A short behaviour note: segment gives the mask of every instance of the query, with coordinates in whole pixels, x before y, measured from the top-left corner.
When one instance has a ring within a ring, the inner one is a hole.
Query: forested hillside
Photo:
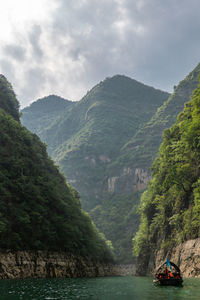
[[[116,250],[116,255],[119,261],[127,262],[131,261],[132,244],[131,241],[133,233],[137,230],[139,220],[136,211],[140,193],[146,188],[147,176],[146,171],[136,170],[129,170],[131,166],[124,171],[124,164],[118,163],[117,159],[121,153],[122,148],[136,133],[138,129],[146,123],[169,96],[169,94],[144,85],[134,80],[124,76],[117,75],[111,78],[108,78],[98,84],[80,101],[74,104],[53,122],[52,126],[44,127],[40,135],[48,145],[48,151],[60,166],[72,184],[80,193],[83,206],[92,216],[96,224],[105,234],[108,239],[111,239]],[[32,118],[32,106],[25,110],[27,121]],[[23,117],[22,120],[25,125],[29,127],[29,122],[24,122]],[[34,125],[40,127],[40,121]],[[137,182],[141,179],[142,183]],[[144,179],[140,178],[144,175]]]
[[[138,205],[141,194],[147,186],[147,182],[151,179],[150,167],[158,152],[159,147],[162,140],[162,134],[163,130],[170,127],[173,123],[178,115],[184,107],[184,103],[187,102],[198,83],[198,75],[200,71],[200,65],[198,65],[175,89],[173,94],[157,110],[151,119],[141,127],[131,139],[120,149],[120,153],[115,161],[109,167],[108,185],[109,193],[103,195],[100,205],[96,206],[90,213],[94,219],[99,229],[104,232],[113,241],[117,251],[118,259],[126,262],[130,262],[132,244],[131,240],[135,233],[139,225]]]
[[[158,156],[155,160],[152,167],[153,180],[149,183],[148,190],[142,195],[141,209],[141,221],[140,228],[134,240],[134,248],[135,254],[139,256],[139,260],[143,263],[143,270],[147,265],[149,260],[149,256],[154,250],[163,249],[169,250],[174,246],[179,244],[189,239],[200,237],[200,138],[200,85],[194,92],[190,101],[186,103],[185,107],[178,117],[175,123],[171,128],[164,131],[163,139]]]
[[[57,168],[47,154],[45,145],[39,139],[36,135],[30,132],[20,124],[19,117],[19,105],[11,86],[8,82],[5,77],[1,75],[0,80],[0,195],[0,205],[1,209],[0,214],[0,248],[14,250],[48,250],[65,251],[71,253],[89,257],[94,260],[105,261],[111,260],[111,256],[108,247],[88,215],[82,211],[78,194],[66,181],[65,177],[61,175]]]
[[[64,113],[74,104],[74,102],[67,100],[55,95],[50,95],[50,96],[39,99],[35,102],[33,102],[30,106],[23,109],[23,124],[30,130],[40,136],[41,139],[43,139],[43,131],[49,129],[47,128],[51,127],[54,122]]]
[[[7,113],[11,115],[14,119],[19,121],[19,104],[17,100],[14,92],[11,85],[4,76],[0,74],[0,102],[1,100],[0,105],[1,109],[2,109]]]
[[[124,164],[134,163],[134,162],[138,165],[145,167],[147,166],[150,167],[158,152],[159,147],[162,141],[162,136],[163,130],[172,126],[175,121],[177,116],[183,109],[185,103],[189,100],[192,93],[198,84],[198,75],[200,71],[200,64],[198,64],[196,68],[183,80],[176,86],[174,86],[174,92],[162,106],[158,108],[158,109],[151,119],[141,128],[137,132],[134,136],[123,148],[122,155],[119,159],[123,161]]]

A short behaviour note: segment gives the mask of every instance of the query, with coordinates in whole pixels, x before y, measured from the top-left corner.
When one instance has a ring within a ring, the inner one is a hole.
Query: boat
[[[155,279],[152,281],[156,284],[164,286],[182,286],[183,280],[181,274],[181,272],[179,268],[176,264],[172,262],[167,259],[168,260],[161,265],[160,265],[155,274]]]

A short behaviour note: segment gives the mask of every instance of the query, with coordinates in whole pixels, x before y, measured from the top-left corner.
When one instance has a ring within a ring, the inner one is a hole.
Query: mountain
[[[165,129],[171,127],[175,121],[177,116],[183,109],[185,104],[190,98],[191,94],[198,84],[198,75],[200,71],[200,64],[198,64],[193,71],[189,73],[184,80],[181,81],[178,85],[174,87],[174,92],[162,106],[158,108],[158,109],[151,119],[141,128],[137,132],[131,140],[124,146],[122,156],[119,158],[124,164],[135,162],[138,164],[139,161],[140,166],[146,167],[150,167],[158,152],[159,147],[162,141],[162,134]]]
[[[4,76],[0,75],[0,195],[0,205],[1,209],[0,216],[0,248],[14,250],[31,250],[64,251],[76,255],[86,256],[98,261],[111,261],[111,256],[107,246],[88,215],[81,208],[78,193],[67,183],[65,178],[59,171],[47,154],[45,146],[36,135],[32,133],[22,126],[19,120],[19,105],[12,88]]]
[[[50,95],[50,96],[39,99],[35,102],[34,102],[29,106],[23,109],[23,122],[24,126],[28,127],[32,132],[37,134],[38,136],[39,134],[42,139],[43,137],[43,132],[44,128],[46,129],[53,124],[56,120],[61,115],[66,111],[72,106],[74,102],[70,101],[58,96],[54,95]]]
[[[133,136],[120,150],[118,157],[109,165],[108,172],[108,193],[102,197],[101,204],[92,209],[90,213],[98,227],[102,232],[106,232],[106,236],[113,241],[113,244],[117,250],[117,257],[119,261],[130,262],[131,252],[131,236],[134,236],[139,225],[138,207],[141,194],[146,188],[148,182],[151,178],[151,174],[150,170],[152,163],[158,152],[162,139],[162,134],[163,130],[170,127],[173,123],[178,115],[184,107],[184,103],[188,101],[193,91],[198,86],[198,75],[200,71],[200,65],[196,65],[198,66],[174,89],[174,93],[160,106],[150,120],[140,127]]]
[[[146,124],[156,112],[159,107],[168,99],[169,94],[145,85],[125,76],[117,75],[111,78],[107,78],[95,86],[83,99],[76,103],[73,103],[69,108],[56,118],[52,125],[47,128],[43,127],[42,132],[38,132],[40,136],[47,145],[49,153],[67,176],[68,180],[80,193],[83,207],[91,214],[98,227],[103,231],[107,238],[111,239],[116,250],[116,254],[118,261],[131,262],[132,243],[131,241],[133,233],[137,230],[139,219],[136,213],[136,207],[139,201],[139,197],[141,193],[146,187],[148,176],[147,171],[140,168],[132,169],[132,164],[124,169],[124,164],[118,163],[118,157],[122,155],[122,149],[132,138],[140,128]],[[32,122],[32,107],[28,107],[26,111],[27,120]],[[29,128],[29,122],[24,123],[24,109],[22,112],[22,122]],[[41,127],[38,121],[34,126]],[[48,119],[48,112],[46,116]]]
[[[147,191],[143,194],[141,202],[141,222],[139,230],[134,239],[134,250],[139,262],[138,267],[138,273],[145,272],[149,263],[150,255],[153,257],[154,252],[160,249],[167,251],[187,240],[199,237],[200,227],[199,213],[200,211],[199,197],[200,189],[200,172],[199,168],[200,162],[200,100],[200,85],[193,93],[190,101],[186,103],[184,109],[179,115],[172,127],[164,131],[162,143],[160,147],[159,153],[153,164],[152,169],[153,180],[149,184]],[[192,79],[192,73],[186,78],[186,82],[181,82],[180,86],[186,85]],[[200,66],[198,66],[194,73],[196,82],[200,70]]]

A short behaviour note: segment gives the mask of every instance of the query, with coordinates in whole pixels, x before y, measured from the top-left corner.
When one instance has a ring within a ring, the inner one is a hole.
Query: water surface
[[[152,282],[152,278],[146,277],[106,277],[104,278],[80,279],[37,279],[15,280],[0,280],[0,300],[73,300],[77,299],[94,300],[151,300],[196,300],[200,300],[200,279],[196,278],[188,279],[184,279],[184,283],[183,287],[163,287],[155,286]]]

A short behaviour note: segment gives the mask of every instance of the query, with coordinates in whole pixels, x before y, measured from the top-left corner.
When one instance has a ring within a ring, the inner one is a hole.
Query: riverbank
[[[6,250],[4,251],[0,251],[0,279],[28,278],[53,278],[66,277],[70,278],[83,277],[95,277],[116,276],[120,276],[135,275],[135,265],[121,265],[105,264],[97,262],[91,261],[89,258],[72,255],[64,252],[31,251],[18,251],[14,252],[12,251]]]

